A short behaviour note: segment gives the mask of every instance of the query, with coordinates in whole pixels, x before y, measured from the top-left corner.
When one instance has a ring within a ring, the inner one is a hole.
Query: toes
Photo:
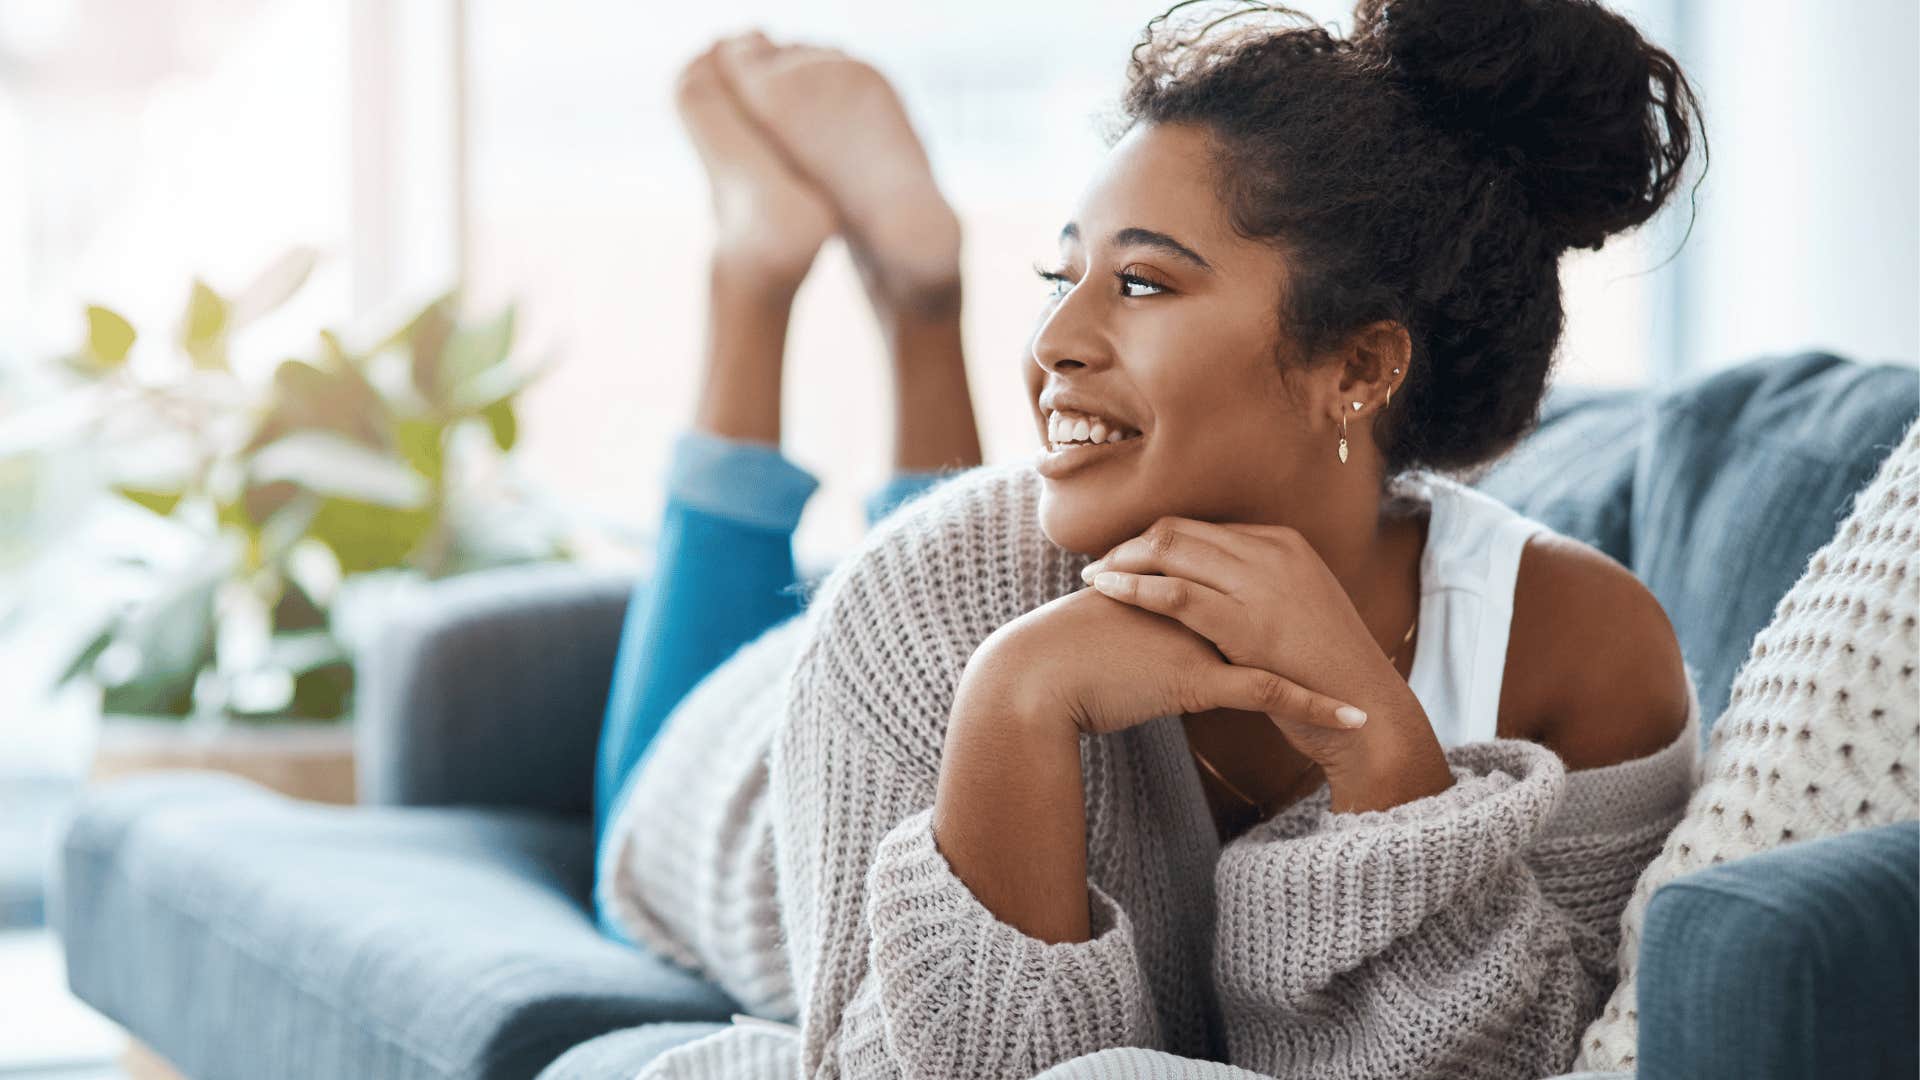
[[[738,78],[784,51],[756,29],[722,39],[716,43],[716,54],[721,64],[731,76]]]
[[[676,80],[674,91],[676,102],[683,108],[696,107],[722,90],[721,82],[722,74],[718,65],[718,45],[716,44],[697,55],[682,68]]]
[[[725,54],[723,45],[716,45],[699,55],[682,70],[675,91],[675,101],[684,125],[711,167],[721,160],[755,160],[765,156],[766,151],[742,111],[740,103],[724,68]]]

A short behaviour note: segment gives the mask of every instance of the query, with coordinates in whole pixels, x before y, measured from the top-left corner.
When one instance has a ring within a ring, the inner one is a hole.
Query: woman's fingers
[[[1264,712],[1278,720],[1288,719],[1334,730],[1351,730],[1365,723],[1365,713],[1343,702],[1311,690],[1283,677],[1259,668],[1230,664],[1212,665],[1208,678],[1209,685],[1202,691],[1215,699],[1199,708],[1222,707]]]
[[[1194,632],[1225,648],[1231,644],[1222,640],[1236,625],[1238,606],[1232,598],[1215,589],[1184,577],[1103,570],[1092,576],[1091,586],[1110,598],[1178,620]]]
[[[1245,562],[1231,547],[1245,542],[1239,534],[1212,523],[1177,517],[1162,517],[1141,534],[1122,542],[1083,570],[1083,580],[1090,581],[1100,571],[1152,573],[1184,578],[1224,593],[1232,592],[1245,574]]]

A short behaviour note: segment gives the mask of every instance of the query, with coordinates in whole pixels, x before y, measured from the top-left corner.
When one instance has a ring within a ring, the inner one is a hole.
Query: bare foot
[[[835,49],[793,44],[727,55],[728,73],[750,113],[777,140],[795,166],[826,192],[837,208],[870,295],[894,313],[924,317],[950,315],[958,310],[960,222],[935,182],[927,156],[894,89],[876,69]]]
[[[716,222],[717,258],[767,275],[772,284],[798,288],[820,247],[839,227],[832,201],[808,179],[795,173],[747,110],[727,75],[729,68],[754,65],[774,47],[758,32],[720,40],[687,64],[676,81],[675,100],[681,120],[708,173]]]

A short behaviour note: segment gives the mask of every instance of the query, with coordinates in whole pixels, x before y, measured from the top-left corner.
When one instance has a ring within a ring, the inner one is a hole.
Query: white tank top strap
[[[1481,593],[1478,633],[1470,650],[1474,673],[1470,681],[1471,693],[1466,708],[1468,742],[1496,739],[1499,707],[1509,644],[1518,567],[1525,542],[1547,526],[1510,510],[1511,515],[1488,530],[1486,576]]]
[[[1510,508],[1484,492],[1440,474],[1422,471],[1400,477],[1400,482],[1429,500],[1431,516],[1421,562],[1421,601],[1418,638],[1409,683],[1427,713],[1441,744],[1448,747],[1497,738],[1499,707],[1521,550],[1529,537],[1550,527]]]

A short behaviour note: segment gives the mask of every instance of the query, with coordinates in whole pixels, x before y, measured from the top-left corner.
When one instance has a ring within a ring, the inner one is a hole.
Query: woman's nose
[[[1086,291],[1076,289],[1068,292],[1045,317],[1033,336],[1031,354],[1037,368],[1043,374],[1104,366],[1109,361],[1110,353],[1105,337],[1099,326],[1095,298],[1089,295],[1075,296]]]

